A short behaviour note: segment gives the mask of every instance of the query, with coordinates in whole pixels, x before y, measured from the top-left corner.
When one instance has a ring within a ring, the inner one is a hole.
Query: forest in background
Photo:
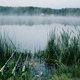
[[[19,15],[42,15],[40,14],[47,15],[52,15],[65,16],[80,16],[80,8],[67,8],[57,9],[45,8],[35,7],[29,6],[31,7],[6,7],[0,6],[0,14],[3,15],[12,15],[10,14]]]

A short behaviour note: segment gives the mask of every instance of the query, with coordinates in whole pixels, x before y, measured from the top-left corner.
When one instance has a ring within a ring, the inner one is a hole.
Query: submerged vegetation
[[[7,65],[7,70],[9,67],[9,70],[7,71],[4,70],[4,78],[7,80],[13,80],[15,74],[17,75],[15,79],[17,80],[17,79],[21,80],[25,79],[24,80],[28,79],[26,80],[39,80],[39,77],[32,77],[31,73],[31,69],[29,65],[28,64],[29,60],[30,62],[32,58],[39,60],[40,60],[40,62],[44,61],[46,66],[49,70],[51,70],[48,76],[48,79],[51,80],[74,80],[72,79],[79,80],[80,78],[80,32],[79,30],[77,35],[76,33],[76,35],[72,32],[65,31],[63,30],[60,35],[56,35],[54,29],[50,35],[49,39],[47,43],[47,45],[45,49],[46,50],[35,52],[34,55],[30,52],[24,51],[22,52],[17,50],[15,46],[11,40],[10,39],[8,40],[4,35],[3,38],[0,34],[0,68],[2,68],[2,67],[10,57],[13,54],[11,53],[15,53]],[[15,65],[19,66],[15,68],[16,73],[12,75],[11,76],[12,68],[13,70]],[[40,79],[42,80],[48,80],[44,77],[42,78]],[[0,80],[2,77],[1,72],[0,74]],[[25,63],[23,62],[28,61]],[[26,65],[27,63],[27,67]]]

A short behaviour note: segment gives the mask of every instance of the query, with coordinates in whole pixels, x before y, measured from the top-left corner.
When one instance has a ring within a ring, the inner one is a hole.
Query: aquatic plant
[[[54,30],[50,35],[50,39],[48,41],[47,46],[45,50],[45,54],[44,52],[45,56],[45,61],[48,67],[52,67],[57,68],[55,69],[59,72],[57,73],[65,73],[69,72],[76,76],[78,76],[75,74],[79,74],[80,71],[77,71],[77,69],[80,69],[79,66],[80,68],[80,34],[79,36],[80,32],[78,32],[78,34],[71,36],[71,33],[73,32],[64,31],[63,29],[63,32],[61,32],[60,36],[56,35]],[[72,69],[72,70],[69,69],[73,68]]]

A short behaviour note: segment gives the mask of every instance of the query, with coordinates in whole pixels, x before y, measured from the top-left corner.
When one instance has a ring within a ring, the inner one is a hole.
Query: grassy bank
[[[72,78],[76,77],[80,77],[80,31],[78,31],[78,34],[73,34],[73,36],[71,36],[71,32],[72,34],[73,32],[64,31],[63,29],[63,32],[59,35],[61,36],[59,36],[55,34],[55,31],[52,32],[50,36],[50,39],[48,41],[47,46],[44,53],[45,61],[48,67],[50,67],[50,68],[55,66],[55,73],[53,73],[59,75],[62,74],[66,74],[67,77]]]
[[[70,34],[74,32],[69,32],[63,30],[61,34],[60,35],[60,36],[55,34],[55,31],[53,31],[50,35],[49,40],[48,40],[46,48],[42,51],[35,52],[34,57],[35,58],[42,60],[40,61],[45,61],[45,64],[47,68],[51,70],[50,74],[48,76],[48,80],[80,80],[80,33],[78,30],[78,34],[71,36],[72,35]],[[29,57],[27,59],[28,61],[32,58],[33,54],[32,56],[31,52],[24,51],[22,52],[17,50],[15,46],[11,40],[10,39],[8,40],[4,35],[4,37],[0,35],[0,68],[2,68],[2,67],[10,57],[13,54],[11,53],[15,53],[8,63],[9,69],[8,71],[4,71],[4,80],[14,80],[14,76],[12,74],[12,70],[14,67],[20,56],[20,54],[22,54],[20,59],[19,60],[18,64],[20,65],[17,67],[21,66],[18,71],[20,71],[15,73],[16,75],[16,80],[18,79],[20,80],[24,80],[24,74],[26,78],[26,80],[38,80],[40,79],[36,77],[32,77],[31,75],[29,66],[26,66],[26,68],[23,73],[22,70],[22,65],[25,61],[27,56]],[[41,80],[47,80],[46,78],[42,78]],[[2,74],[1,72],[0,75],[0,80],[1,78]]]

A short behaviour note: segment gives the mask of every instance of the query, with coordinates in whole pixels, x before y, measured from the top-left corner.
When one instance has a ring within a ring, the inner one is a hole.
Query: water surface
[[[62,17],[57,16],[59,17],[55,16],[57,17],[53,16],[0,16],[0,31],[3,36],[4,32],[6,36],[9,36],[10,40],[11,38],[13,42],[18,45],[21,49],[25,49],[29,50],[34,51],[35,47],[38,51],[40,49],[44,49],[46,46],[47,42],[49,38],[49,33],[50,35],[51,31],[55,29],[55,33],[58,34],[60,34],[61,30],[62,32],[62,28],[66,31],[71,31],[73,30],[76,35],[77,31],[75,28],[75,27],[79,29],[80,29],[80,18],[78,17],[64,17],[60,16]]]

